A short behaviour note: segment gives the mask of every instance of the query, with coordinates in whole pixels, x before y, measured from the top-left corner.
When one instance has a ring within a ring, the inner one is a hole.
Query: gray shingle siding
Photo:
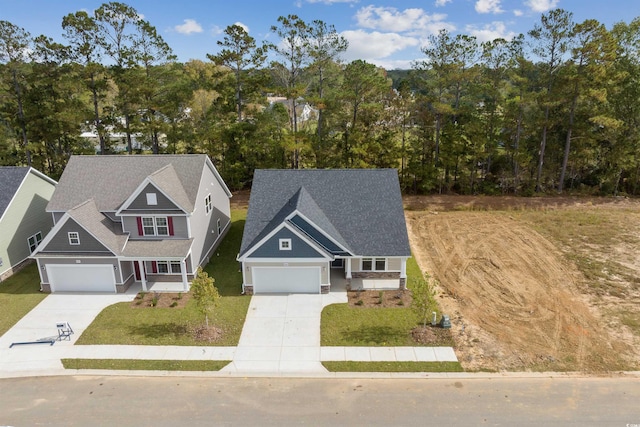
[[[287,228],[283,228],[261,245],[251,254],[251,258],[322,258],[323,254],[319,253],[316,249],[312,247]],[[279,239],[291,239],[291,250],[279,250]]]

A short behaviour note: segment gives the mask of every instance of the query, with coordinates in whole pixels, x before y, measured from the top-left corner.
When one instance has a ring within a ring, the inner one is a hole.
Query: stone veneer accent
[[[330,285],[321,285],[321,294],[328,294],[330,290]]]
[[[51,289],[49,284],[41,284],[41,291],[45,293],[51,293]]]
[[[247,295],[253,295],[253,285],[245,285],[244,288],[244,293]]]
[[[352,272],[352,278],[375,279],[396,279],[400,277],[400,272],[393,272],[371,271],[367,271],[365,272]]]
[[[400,289],[404,290],[408,289],[406,287],[406,278],[400,278],[399,280]]]

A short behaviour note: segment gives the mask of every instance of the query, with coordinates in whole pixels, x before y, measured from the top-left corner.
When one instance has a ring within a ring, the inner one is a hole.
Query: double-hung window
[[[142,222],[143,234],[146,236],[169,236],[168,222],[166,217],[142,217]]]
[[[68,240],[70,245],[80,245],[80,241],[79,234],[78,232],[68,232]]]
[[[157,269],[157,273],[160,274],[181,274],[181,263],[178,261],[156,261]]]
[[[41,232],[38,232],[32,236],[31,235],[28,239],[28,243],[30,251],[30,253],[33,253],[37,247],[40,242],[42,241],[42,237]]]

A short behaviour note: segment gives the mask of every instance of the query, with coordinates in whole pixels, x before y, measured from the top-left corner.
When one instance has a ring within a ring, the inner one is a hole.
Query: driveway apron
[[[61,361],[56,356],[62,349],[73,345],[82,333],[105,307],[119,302],[132,301],[135,296],[135,289],[123,294],[71,293],[50,294],[0,338],[0,371],[19,371],[57,369],[62,369]],[[74,332],[68,339],[57,341],[53,347],[48,344],[39,344],[19,345],[9,348],[12,343],[39,341],[45,339],[58,339],[56,324],[60,322],[68,322]]]
[[[260,372],[283,373],[319,373],[326,372],[320,361],[320,323],[322,310],[326,305],[347,302],[346,292],[337,292],[322,295],[304,294],[285,294],[253,295],[240,339],[232,363],[222,371],[255,373]]]

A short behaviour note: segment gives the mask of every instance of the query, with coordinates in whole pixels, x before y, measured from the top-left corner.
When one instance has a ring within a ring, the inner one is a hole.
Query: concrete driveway
[[[325,295],[294,294],[253,295],[240,339],[232,363],[222,370],[229,372],[313,373],[327,372],[320,362],[320,323],[322,310],[326,305],[347,302],[346,291],[335,291]]]
[[[0,371],[13,371],[51,369],[62,368],[61,362],[51,355],[58,352],[59,347],[72,346],[82,333],[105,307],[119,302],[132,301],[136,293],[136,289],[132,289],[124,294],[70,293],[50,294],[0,338]],[[9,348],[12,343],[21,342],[36,341],[48,338],[57,338],[58,334],[56,326],[57,322],[68,322],[73,329],[74,333],[69,340],[58,341],[55,345],[55,350],[47,344],[20,345]]]

